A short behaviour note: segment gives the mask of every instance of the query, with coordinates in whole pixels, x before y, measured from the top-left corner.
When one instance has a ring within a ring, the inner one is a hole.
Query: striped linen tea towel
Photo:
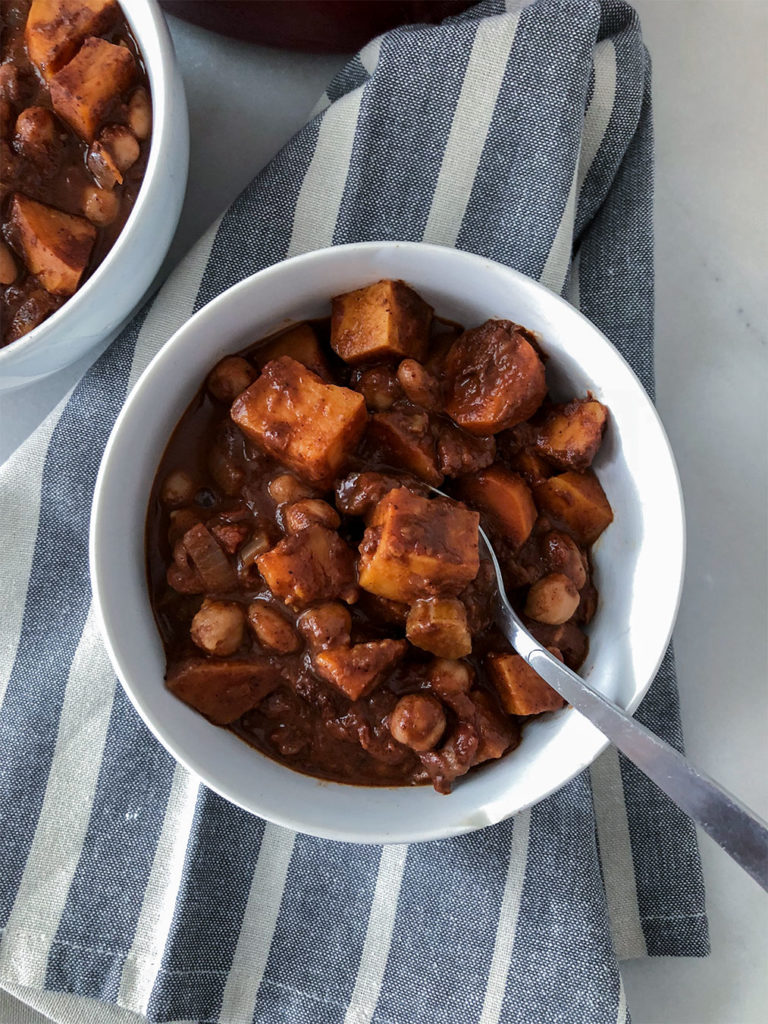
[[[424,239],[493,257],[569,295],[628,358],[649,390],[653,390],[652,141],[649,62],[634,11],[620,0],[539,0],[531,5],[489,0],[440,26],[399,28],[373,41],[335,77],[312,119],[263,170],[117,340],[2,470],[0,492],[2,616],[0,658],[0,985],[58,1020],[108,1022],[128,1020],[364,1024],[619,1022],[629,1019],[619,968],[621,959],[649,955],[705,955],[709,944],[694,827],[643,776],[611,750],[558,793],[508,822],[456,839],[408,846],[354,846],[312,839],[256,819],[205,789],[155,742],[118,686],[95,627],[88,580],[87,531],[93,484],[107,436],[128,390],[161,344],[192,314],[224,289],[282,258],[323,246],[366,239]],[[637,717],[667,739],[681,744],[672,655],[668,655]]]

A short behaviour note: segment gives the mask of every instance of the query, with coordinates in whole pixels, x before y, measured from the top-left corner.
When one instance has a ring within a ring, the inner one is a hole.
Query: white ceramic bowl
[[[311,252],[271,267],[238,284],[202,309],[166,344],[137,383],[119,417],[107,447],[95,491],[91,535],[91,579],[103,633],[115,670],[143,720],[172,754],[219,794],[264,818],[304,832],[340,840],[374,842],[414,841],[450,836],[497,822],[552,793],[595,759],[607,741],[570,707],[527,724],[519,749],[460,780],[451,796],[440,796],[430,788],[366,788],[323,782],[298,774],[266,758],[223,729],[216,728],[169,693],[163,685],[164,655],[149,603],[144,566],[144,526],[151,483],[169,435],[214,362],[291,321],[328,315],[330,297],[385,277],[404,278],[443,316],[474,326],[491,317],[509,318],[541,333],[549,358],[548,381],[556,397],[582,395],[589,389],[610,408],[610,424],[595,466],[615,513],[615,520],[595,545],[594,558],[601,605],[590,627],[590,653],[582,671],[593,686],[633,710],[648,688],[668,644],[678,604],[684,565],[684,515],[675,463],[659,417],[631,369],[602,334],[566,302],[528,278],[492,261],[452,249],[414,243],[370,242]]]
[[[179,218],[186,186],[189,152],[189,130],[185,96],[170,35],[156,0],[121,0],[123,12],[141,51],[149,78],[153,112],[153,127],[148,164],[137,200],[115,244],[95,272],[61,308],[24,337],[0,349],[0,391],[18,387],[70,365],[118,328],[132,313],[151,284],[167,252]]]

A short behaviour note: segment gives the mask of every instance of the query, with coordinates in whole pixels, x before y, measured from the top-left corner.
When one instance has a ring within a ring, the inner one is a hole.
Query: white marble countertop
[[[766,225],[768,5],[762,0],[636,0],[653,61],[657,158],[657,402],[678,459],[687,508],[688,554],[686,583],[675,636],[684,726],[689,756],[768,818],[765,742],[768,706],[768,528],[767,306],[768,230]],[[171,26],[185,81],[193,131],[189,189],[180,225],[168,262],[173,263],[301,124],[343,58],[299,55],[232,42],[172,20]],[[713,951],[707,960],[661,958],[630,962],[623,969],[633,1024],[764,1024],[768,1019],[768,898],[705,837],[701,841]],[[28,435],[83,372],[92,357],[34,387],[0,397],[0,462]],[[235,78],[241,87],[234,97],[227,85]]]

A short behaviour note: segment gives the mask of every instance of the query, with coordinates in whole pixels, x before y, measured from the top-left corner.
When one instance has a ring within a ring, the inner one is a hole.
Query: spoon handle
[[[669,745],[604,696],[596,692],[579,676],[542,648],[521,623],[508,603],[500,596],[496,619],[515,649],[543,679],[589,720],[689,816],[701,826],[764,890],[768,891],[768,826],[733,796]]]

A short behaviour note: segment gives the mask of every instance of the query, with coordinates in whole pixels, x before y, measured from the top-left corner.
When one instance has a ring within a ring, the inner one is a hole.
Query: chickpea
[[[285,654],[291,653],[297,650],[301,642],[292,625],[277,611],[263,601],[256,600],[250,604],[248,610],[248,622],[251,629],[262,646],[278,653]]]
[[[440,399],[440,388],[437,379],[430,373],[417,361],[413,359],[405,359],[400,364],[397,371],[397,378],[407,398],[412,402],[428,410],[434,410],[438,407]]]
[[[0,241],[0,284],[9,285],[15,280],[18,272],[15,261],[10,249],[5,242]]]
[[[82,198],[82,208],[85,215],[92,223],[100,227],[105,226],[113,222],[118,215],[120,208],[120,200],[118,195],[95,186],[86,186],[83,191]]]
[[[341,521],[339,516],[335,509],[327,503],[319,499],[303,499],[284,508],[283,517],[285,528],[288,533],[295,533],[314,525],[320,525],[330,529],[337,529]]]
[[[128,107],[128,121],[133,134],[140,140],[144,140],[149,137],[152,125],[152,111],[149,97],[145,89],[140,87],[134,91],[129,100]]]
[[[302,499],[313,497],[314,491],[291,474],[281,474],[271,480],[268,486],[268,492],[272,498],[278,505],[288,502],[296,502]]]
[[[225,402],[230,403],[253,383],[258,374],[255,368],[244,358],[237,356],[226,357],[217,364],[208,376],[207,383],[207,388],[214,398]]]
[[[439,742],[446,728],[446,717],[442,706],[438,700],[426,694],[409,694],[400,698],[389,718],[389,729],[395,740],[417,752],[421,752],[433,749]]]
[[[554,625],[559,625],[569,620],[577,610],[579,603],[579,595],[573,580],[561,573],[552,573],[533,584],[529,591],[525,607],[525,614],[539,622]]]
[[[165,478],[160,493],[161,501],[171,507],[178,507],[192,502],[197,489],[195,482],[191,476],[185,470],[174,470]]]
[[[472,674],[468,665],[461,661],[442,658],[438,658],[431,663],[428,674],[428,678],[431,684],[438,692],[447,693],[468,693],[471,686],[472,680]]]
[[[550,531],[544,538],[544,552],[547,565],[551,572],[560,573],[570,578],[579,591],[583,588],[587,579],[586,561],[585,557],[573,539],[567,535],[558,531]]]
[[[59,147],[54,116],[50,110],[39,106],[32,106],[22,111],[17,118],[15,126],[14,146],[17,151],[36,165],[45,176],[52,174],[57,168]]]
[[[321,650],[333,647],[348,646],[351,641],[351,616],[347,608],[339,602],[324,602],[303,612],[297,620],[298,629],[311,649]]]
[[[374,367],[358,372],[353,378],[353,385],[363,396],[368,407],[376,412],[388,411],[402,395],[400,385],[392,371],[384,367]]]
[[[191,639],[200,648],[208,654],[219,656],[226,656],[235,653],[243,642],[245,622],[245,616],[242,606],[238,603],[206,599],[199,610],[193,618],[190,630]]]

